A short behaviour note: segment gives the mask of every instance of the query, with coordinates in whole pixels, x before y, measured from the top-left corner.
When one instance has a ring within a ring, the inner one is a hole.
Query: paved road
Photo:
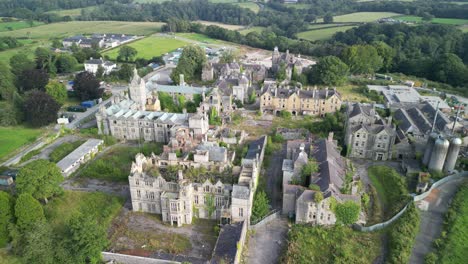
[[[274,152],[270,158],[269,165],[264,176],[266,179],[267,187],[267,191],[266,189],[268,195],[271,200],[271,204],[273,209],[282,209],[282,189],[281,191],[282,185],[282,166],[283,160],[286,156],[286,144],[283,144],[281,151]]]
[[[426,199],[429,203],[428,211],[421,212],[421,218],[420,229],[415,242],[410,260],[410,264],[423,264],[425,255],[429,253],[432,249],[433,241],[439,237],[441,232],[445,212],[448,210],[449,204],[455,193],[458,187],[464,179],[448,182],[438,188],[434,189],[432,194]]]
[[[245,259],[247,264],[272,264],[279,263],[280,258],[287,245],[287,235],[288,229],[287,220],[283,218],[279,218],[274,220],[263,227],[256,230],[254,234],[249,239],[247,255]]]

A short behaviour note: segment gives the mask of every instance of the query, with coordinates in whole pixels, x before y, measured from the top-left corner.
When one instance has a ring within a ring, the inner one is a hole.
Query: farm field
[[[324,28],[322,29],[312,30],[301,32],[297,34],[298,38],[313,41],[322,40],[327,39],[331,37],[336,33],[338,32],[342,32],[352,28],[356,26],[342,26],[340,27]]]
[[[176,33],[176,36],[192,40],[199,42],[210,44],[219,44],[223,42],[223,41],[211,38],[205,35],[197,33]]]
[[[257,26],[253,26],[255,27],[251,27],[246,29],[239,30],[239,31],[242,35],[246,35],[251,32],[256,32],[260,33],[261,31],[265,29],[265,27]]]
[[[136,49],[138,53],[136,57],[139,58],[151,59],[152,57],[159,56],[174,50],[180,47],[187,45],[188,43],[181,40],[176,39],[168,37],[151,36],[128,44],[128,45]],[[103,55],[108,55],[111,59],[115,60],[117,58],[118,54],[120,48],[116,48],[105,52],[104,51]]]
[[[308,29],[313,30],[313,29],[330,28],[335,27],[346,26],[350,24],[312,24],[308,26]]]
[[[161,27],[164,23],[158,22],[134,22],[112,21],[73,21],[71,22],[67,22],[55,23],[24,29],[17,30],[9,32],[0,32],[0,36],[25,37],[36,39],[45,39],[72,36],[78,34],[107,33],[105,32],[143,35],[147,35],[159,31]]]
[[[435,18],[430,21],[430,23],[439,24],[458,25],[468,25],[468,19],[464,19],[446,18]],[[395,19],[408,22],[421,23],[423,22],[422,18],[417,16],[398,16],[400,17],[395,17]]]
[[[0,127],[0,159],[5,157],[12,152],[20,147],[33,142],[44,132],[39,129],[34,129],[22,127],[18,126],[19,127]]]
[[[231,30],[239,30],[244,28],[244,26],[240,25],[234,25],[221,23],[217,22],[206,21],[200,20],[196,20],[198,21],[193,21],[207,26],[212,25],[218,26],[220,27]]]
[[[341,23],[354,22],[359,23],[372,22],[382,18],[393,17],[401,15],[401,14],[390,12],[354,12],[356,13],[352,13],[338,16],[334,16],[333,22],[337,23]],[[317,22],[323,22],[323,19],[318,19]]]
[[[30,23],[27,21],[13,21],[11,22],[0,22],[0,32],[5,31],[7,31],[12,32],[10,31],[26,28],[31,29],[29,28],[33,27],[45,24],[42,22],[34,21],[31,27]]]

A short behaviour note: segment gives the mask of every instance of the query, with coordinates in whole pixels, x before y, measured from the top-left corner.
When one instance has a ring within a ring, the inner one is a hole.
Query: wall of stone
[[[249,229],[256,230],[264,226],[270,222],[280,217],[281,215],[281,211],[277,210],[274,210],[267,216],[260,221],[253,225],[250,225]]]
[[[102,257],[105,262],[111,261],[115,261],[116,263],[129,264],[179,264],[182,262],[164,260],[160,259],[147,258],[143,257],[127,255],[115,253],[106,252],[102,252]]]

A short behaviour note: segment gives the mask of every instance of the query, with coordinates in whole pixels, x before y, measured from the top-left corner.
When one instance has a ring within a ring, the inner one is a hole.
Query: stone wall
[[[106,252],[102,252],[102,257],[104,261],[104,262],[115,261],[116,263],[129,264],[179,264],[182,262],[164,260],[160,259],[147,258],[143,257],[128,255]]]
[[[264,226],[270,222],[280,217],[281,215],[281,211],[277,210],[273,210],[275,211],[270,212],[270,214],[262,219],[258,222],[256,224],[250,225],[249,229],[256,230]]]

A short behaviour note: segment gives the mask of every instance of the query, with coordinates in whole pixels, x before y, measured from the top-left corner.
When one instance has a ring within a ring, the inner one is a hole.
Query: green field
[[[251,32],[256,32],[261,33],[265,28],[266,27],[257,26],[253,26],[255,27],[251,27],[246,29],[239,30],[239,31],[242,35],[246,35]]]
[[[310,30],[325,28],[329,28],[343,26],[347,26],[351,24],[325,24],[317,23],[319,24],[314,24],[308,25],[307,29],[308,28]]]
[[[390,12],[354,12],[356,13],[352,13],[333,17],[333,21],[336,23],[357,22],[357,23],[372,22],[382,18],[392,17],[401,15],[401,14]],[[317,22],[323,22],[323,19],[318,19]]]
[[[298,33],[297,36],[298,38],[312,41],[323,40],[327,39],[331,37],[336,33],[339,32],[343,32],[356,26],[338,26],[340,27],[326,28],[315,30],[311,30]]]
[[[288,235],[288,245],[284,263],[298,264],[303,263],[373,263],[376,258],[380,255],[381,241],[379,232],[361,232],[355,231],[348,227],[337,225],[329,228],[316,226],[300,225],[294,225]]]
[[[223,43],[223,41],[214,39],[202,34],[196,33],[176,33],[176,36],[192,40],[199,42],[210,44],[218,44]]]
[[[312,5],[310,4],[284,4],[284,6],[292,8],[301,9],[306,9],[312,7]]]
[[[138,53],[136,57],[139,58],[151,59],[151,58],[156,56],[160,56],[176,49],[184,46],[188,44],[184,41],[172,38],[166,37],[151,36],[141,40],[135,41],[127,45],[136,49]],[[120,48],[116,48],[105,52],[104,51],[103,55],[108,55],[112,59],[116,59]]]
[[[94,6],[90,6],[90,7],[83,8],[69,9],[59,10],[55,10],[47,12],[47,13],[52,14],[56,14],[60,16],[64,16],[77,17],[81,15],[81,10],[88,10],[90,11],[94,9],[95,8]]]
[[[468,25],[468,19],[464,19],[446,18],[434,18],[430,21],[430,23],[439,24],[458,25]],[[403,21],[416,23],[420,23],[424,22],[421,17],[415,16],[397,16],[399,17],[395,17],[395,19]]]
[[[12,22],[1,22],[0,25],[0,32],[5,31],[11,31],[25,28],[29,28],[45,24],[42,22],[34,21],[32,27],[29,22],[25,21],[14,21]]]
[[[20,147],[33,142],[44,132],[39,129],[33,129],[22,127],[0,127],[0,159],[5,157]]]

